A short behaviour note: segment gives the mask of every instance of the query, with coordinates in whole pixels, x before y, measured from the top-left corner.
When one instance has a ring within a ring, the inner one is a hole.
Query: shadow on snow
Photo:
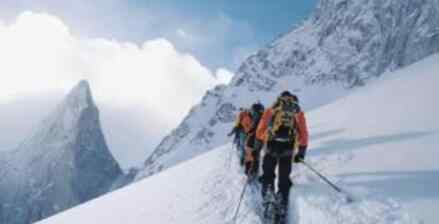
[[[439,170],[427,170],[423,171],[392,172],[367,172],[338,175],[343,178],[349,186],[357,186],[366,187],[381,195],[385,195],[389,197],[403,199],[403,200],[426,199],[439,198]]]
[[[340,138],[332,140],[324,141],[322,146],[317,147],[312,149],[310,152],[311,155],[317,155],[328,154],[338,152],[357,150],[368,147],[374,145],[378,145],[388,143],[405,141],[423,137],[439,133],[437,132],[415,131],[417,132],[406,132],[397,134],[376,136],[361,138],[352,139]],[[328,137],[342,132],[345,130],[339,129],[334,130],[320,133],[319,133],[311,137],[313,141],[320,138]]]

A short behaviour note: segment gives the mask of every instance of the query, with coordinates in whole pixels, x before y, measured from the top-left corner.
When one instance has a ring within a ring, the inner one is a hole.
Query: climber
[[[264,113],[258,126],[256,134],[258,139],[263,139],[267,146],[262,165],[263,173],[259,180],[262,182],[262,195],[264,198],[268,191],[274,192],[275,174],[275,169],[278,165],[278,191],[276,195],[285,214],[287,210],[289,194],[292,183],[289,177],[291,172],[292,163],[296,138],[299,144],[298,151],[294,157],[294,162],[298,163],[304,160],[308,142],[308,133],[306,121],[304,113],[300,108],[297,96],[294,95],[287,91],[283,91],[277,99],[273,106],[267,109]]]
[[[240,144],[239,138],[240,140],[240,133],[242,129],[239,124],[237,125],[235,125],[231,131],[226,135],[229,137],[234,136],[233,139],[233,144],[236,148],[237,149],[241,148],[240,147],[239,142]],[[241,107],[242,108],[239,108],[240,113],[245,109]]]
[[[240,157],[240,163],[243,167],[245,159],[245,145],[247,138],[247,133],[250,131],[251,127],[251,120],[250,113],[248,109],[242,109],[239,114],[236,121],[235,125],[231,132],[227,135],[230,136],[237,133],[238,133],[239,138],[238,142],[237,147]]]
[[[264,107],[259,101],[251,106],[250,112],[251,122],[251,128],[248,134],[245,150],[245,173],[251,177],[257,177],[259,169],[260,154],[263,144],[262,140],[256,137],[256,131],[261,118],[264,111]]]

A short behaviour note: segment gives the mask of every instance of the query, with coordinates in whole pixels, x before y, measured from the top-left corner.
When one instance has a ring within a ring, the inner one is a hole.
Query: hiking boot
[[[288,206],[289,198],[289,192],[285,193],[286,192],[282,192],[278,191],[276,195],[276,199],[278,203],[281,206],[279,207],[286,208]]]
[[[273,193],[272,194],[274,197],[274,189],[273,185],[268,184],[268,185],[263,182],[262,183],[262,187],[261,192],[263,199],[267,194],[267,192]]]

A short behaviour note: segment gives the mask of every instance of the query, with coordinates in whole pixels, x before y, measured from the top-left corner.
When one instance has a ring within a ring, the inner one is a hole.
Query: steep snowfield
[[[336,224],[405,223],[435,223],[439,216],[439,169],[437,144],[439,143],[439,106],[436,99],[439,82],[439,54],[391,74],[386,75],[386,79],[375,83],[331,104],[308,113],[308,118],[311,131],[311,144],[307,160],[357,198],[354,203],[347,204],[340,195],[333,192],[314,175],[301,165],[295,165],[292,177],[295,183],[290,200],[291,223],[302,224],[332,223]],[[245,179],[238,167],[236,157],[230,145],[226,145],[210,152],[119,190],[41,222],[41,224],[49,224],[104,223],[108,224],[131,223],[228,223],[231,219]],[[249,190],[245,196],[245,200],[237,223],[260,223],[256,212],[255,199],[258,193]]]
[[[67,212],[42,222],[43,223],[137,223],[145,222],[150,223],[224,223],[224,218],[228,216],[232,211],[233,204],[239,194],[238,190],[242,186],[237,167],[229,168],[231,155],[228,145],[204,156],[199,157],[152,177],[131,185]]]
[[[233,217],[245,179],[238,167],[238,162],[230,145],[226,145],[204,155],[170,169],[157,175],[95,200],[39,223],[44,224],[104,223],[108,224],[167,223],[202,223],[217,224],[232,223]],[[310,189],[311,183],[300,183],[292,195],[291,199],[291,223],[325,223],[344,224],[359,223],[363,224],[376,223],[384,224],[393,223],[413,223],[408,215],[402,212],[399,205],[395,202],[384,200],[365,200],[352,204],[347,204],[340,198],[320,186]],[[248,188],[236,223],[253,224],[263,223],[256,212],[259,192],[252,188]]]
[[[330,169],[324,169],[326,173],[334,175],[350,188],[363,187],[371,190],[369,197],[378,197],[382,196],[391,197],[402,202],[405,208],[417,217],[426,220],[426,223],[437,223],[439,207],[439,164],[437,159],[439,155],[438,145],[439,141],[439,106],[437,102],[439,79],[439,55],[434,55],[410,67],[388,75],[386,79],[376,83],[332,104],[309,113],[312,137],[313,160],[318,161],[334,160],[334,166]]]

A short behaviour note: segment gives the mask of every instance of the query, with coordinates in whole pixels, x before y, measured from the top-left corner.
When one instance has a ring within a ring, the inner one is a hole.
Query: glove
[[[267,142],[272,140],[272,139],[274,135],[275,134],[271,131],[273,130],[269,130],[267,134]]]
[[[299,146],[299,150],[297,154],[295,155],[294,160],[295,163],[299,163],[302,162],[305,158],[307,146]]]

